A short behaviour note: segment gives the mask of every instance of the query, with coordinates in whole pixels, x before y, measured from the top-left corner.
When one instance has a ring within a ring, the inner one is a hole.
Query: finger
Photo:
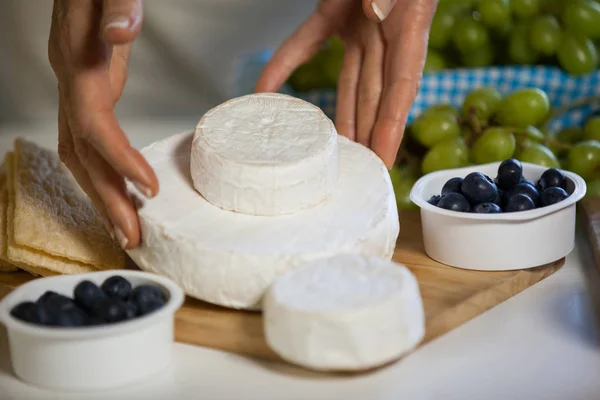
[[[427,49],[427,40],[428,32],[435,9],[435,1],[431,0],[408,2],[405,9],[395,9],[393,14],[388,18],[390,23],[382,27],[387,41],[387,49],[384,76],[384,86],[376,124],[373,131],[371,147],[382,159],[389,168],[393,165],[404,131],[409,110],[418,92]]]
[[[115,46],[112,53],[110,65],[110,83],[112,91],[114,103],[118,102],[123,92],[128,74],[129,59],[131,52],[131,44]]]
[[[128,43],[134,40],[140,32],[142,24],[143,14],[142,0],[103,0],[102,7],[102,17],[101,24],[102,36],[105,42],[112,45]]]
[[[376,120],[383,86],[384,60],[384,44],[381,35],[377,26],[372,26],[368,28],[367,37],[365,44],[365,54],[363,60],[358,84],[357,103],[357,109],[361,111],[357,115],[357,131],[356,141],[370,148],[372,131]]]
[[[334,32],[335,28],[328,17],[326,9],[319,8],[280,46],[263,70],[257,82],[255,92],[273,92],[277,91],[297,67],[311,58]]]
[[[337,97],[335,123],[338,133],[354,141],[356,137],[357,92],[362,56],[362,50],[356,43],[352,43],[345,47],[343,65],[338,80]]]
[[[123,249],[131,249],[137,247],[140,241],[140,229],[136,211],[127,193],[125,182],[119,173],[112,168],[96,150],[94,146],[84,140],[75,138],[75,150],[78,157],[87,172],[94,187],[106,209],[114,228],[115,237]]]
[[[366,16],[371,20],[378,22],[384,21],[394,8],[396,4],[397,0],[363,0],[363,10]]]
[[[95,189],[86,170],[80,162],[75,152],[73,140],[64,109],[65,101],[61,99],[59,100],[58,123],[58,153],[62,162],[69,170],[79,185],[89,198],[103,219],[106,229],[114,239],[114,231],[111,220],[101,199]]]

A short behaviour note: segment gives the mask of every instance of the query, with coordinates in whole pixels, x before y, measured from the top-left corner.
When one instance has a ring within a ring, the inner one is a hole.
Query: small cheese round
[[[413,274],[404,266],[384,259],[351,255],[339,255],[331,258],[318,260],[287,272],[277,279],[268,291],[263,305],[264,325],[267,344],[286,361],[311,369],[325,371],[354,371],[371,369],[393,361],[415,348],[424,337],[425,327],[424,311],[417,281]]]
[[[263,93],[239,97],[226,102],[207,112],[197,126],[193,140],[191,158],[191,174],[195,189],[212,204],[225,210],[254,215],[278,215],[294,213],[316,205],[330,196],[337,181],[339,168],[339,153],[336,130],[331,120],[317,107],[303,100],[286,95],[271,93]]]
[[[138,210],[142,239],[141,245],[127,252],[141,269],[167,276],[179,284],[188,295],[211,303],[233,308],[258,309],[265,291],[281,273],[311,260],[343,253],[363,254],[391,259],[399,232],[399,220],[395,197],[388,170],[379,157],[368,148],[339,135],[337,139],[340,150],[340,177],[331,196],[319,205],[294,214],[279,216],[258,216],[226,211],[212,205],[194,189],[189,172],[190,154],[193,132],[187,132],[159,141],[140,151],[156,173],[160,186],[159,194],[150,200],[140,199],[141,205]]]

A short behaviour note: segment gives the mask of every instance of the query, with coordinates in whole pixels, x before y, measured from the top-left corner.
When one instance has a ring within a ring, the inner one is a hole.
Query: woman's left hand
[[[341,37],[345,48],[343,66],[338,80],[336,115],[336,127],[339,133],[373,149],[390,169],[393,164],[403,136],[409,110],[417,94],[427,52],[428,33],[438,0],[341,0],[321,0],[313,13],[280,47],[266,66],[257,83],[256,92],[276,92],[297,67],[311,58],[330,37],[337,34]]]

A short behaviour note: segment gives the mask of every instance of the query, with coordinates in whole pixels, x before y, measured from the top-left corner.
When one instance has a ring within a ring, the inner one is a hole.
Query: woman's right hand
[[[105,219],[108,230],[124,249],[135,248],[141,240],[140,229],[136,210],[126,191],[125,179],[130,180],[147,197],[154,197],[158,191],[158,181],[152,169],[139,152],[132,147],[119,125],[114,112],[114,106],[121,96],[127,77],[128,62],[132,43],[141,30],[142,18],[142,0],[55,0],[48,46],[49,60],[58,81],[59,102],[58,123],[59,138],[58,151],[61,159]]]

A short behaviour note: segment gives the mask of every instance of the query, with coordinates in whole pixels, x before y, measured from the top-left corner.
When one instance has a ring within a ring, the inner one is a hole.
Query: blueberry
[[[541,202],[542,206],[549,206],[560,202],[564,200],[569,197],[569,194],[563,189],[559,187],[550,187],[542,192],[541,197]]]
[[[87,323],[88,326],[93,326],[104,325],[105,323],[106,322],[102,319],[94,315],[93,315],[88,318]]]
[[[523,194],[527,196],[532,200],[535,205],[539,204],[539,193],[537,189],[533,186],[527,183],[519,183],[511,192],[511,196],[518,194]]]
[[[493,201],[492,203],[496,204],[498,207],[502,208],[502,207],[504,203],[504,195],[505,197],[504,191],[500,190],[498,190],[498,193],[496,197]]]
[[[467,175],[464,179],[461,186],[461,192],[471,205],[487,202],[493,202],[498,194],[498,190],[496,186],[490,178],[483,174],[478,172],[474,172]]]
[[[534,209],[535,205],[531,198],[524,194],[516,194],[511,196],[505,208],[505,212],[517,212],[529,210]]]
[[[141,285],[136,287],[133,291],[131,298],[131,300],[139,306],[142,303],[151,299],[158,299],[164,301],[166,300],[164,295],[162,291],[158,287],[151,285],[145,284],[147,285]]]
[[[73,307],[63,311],[57,315],[56,315],[51,324],[51,325],[55,326],[66,327],[70,327],[83,326],[87,324],[88,318],[87,313],[78,307]]]
[[[108,278],[102,283],[101,287],[107,296],[113,298],[121,300],[126,300],[130,295],[132,291],[132,286],[130,282],[126,279],[120,276],[116,275]]]
[[[501,163],[498,169],[498,174],[497,178],[498,182],[498,187],[503,190],[509,190],[521,182],[523,169],[521,162],[513,158],[505,160]]]
[[[520,182],[521,183],[526,183],[534,187],[536,187],[536,184],[532,181],[523,177]]]
[[[432,195],[428,201],[428,203],[433,205],[436,206],[439,202],[442,196],[438,195]]]
[[[437,206],[444,209],[461,212],[470,212],[470,205],[466,198],[462,195],[458,193],[450,193],[443,197],[442,197]]]
[[[103,290],[99,288],[96,284],[88,280],[84,280],[77,285],[74,290],[74,299],[77,304],[88,311],[91,310],[95,302],[102,298],[107,297]]]
[[[36,304],[30,301],[26,301],[18,304],[11,309],[10,314],[15,318],[26,322],[37,323],[36,312]]]
[[[557,187],[562,189],[566,189],[566,178],[564,174],[559,170],[555,168],[550,168],[545,171],[540,178],[538,182],[538,186],[541,192],[547,189],[553,187]]]
[[[142,304],[140,308],[140,315],[145,315],[155,311],[165,305],[165,301],[157,298],[153,298],[143,303]]]
[[[488,202],[486,203],[481,203],[475,206],[473,210],[474,213],[501,213],[502,209],[497,204]]]
[[[44,325],[52,325],[54,320],[56,316],[45,304],[37,302],[35,311],[36,317],[38,323]]]
[[[139,315],[139,311],[138,307],[135,303],[131,302],[126,302],[125,305],[125,319],[133,319],[137,317]]]
[[[443,196],[449,193],[461,193],[461,187],[463,180],[464,179],[459,177],[456,177],[449,179],[443,186],[441,190],[441,196]]]
[[[161,307],[166,303],[166,299],[162,291],[158,287],[151,285],[140,285],[134,289],[132,296],[132,300],[138,307],[140,315],[145,315]],[[441,201],[448,196],[443,196]]]
[[[94,305],[91,312],[92,316],[96,317],[108,323],[112,323],[122,321],[126,319],[127,310],[126,309],[126,303],[118,299],[106,297],[106,298],[101,299],[97,302]]]
[[[56,315],[66,310],[72,308],[77,306],[72,299],[66,296],[57,293],[52,291],[47,291],[39,298],[36,303],[43,307],[51,314]]]

